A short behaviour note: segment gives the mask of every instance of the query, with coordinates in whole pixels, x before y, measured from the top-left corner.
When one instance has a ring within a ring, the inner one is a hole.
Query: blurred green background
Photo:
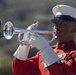
[[[39,24],[38,29],[46,30],[50,30],[52,31],[53,24],[49,21],[53,18],[52,10],[53,6],[57,5],[58,4],[65,4],[70,5],[76,7],[76,0],[0,0],[0,14],[1,26],[2,24],[1,30],[2,30],[4,25],[7,21],[11,21],[15,27],[25,28],[25,29],[30,25],[38,21],[39,21]],[[13,58],[13,54],[19,45],[18,38],[17,40],[17,35],[14,35],[12,39],[11,40],[7,40],[3,37],[4,38],[0,39],[0,75],[13,75],[12,72],[11,67]],[[30,54],[29,52],[29,57],[30,57],[36,54],[37,50],[35,49],[31,49]],[[42,35],[48,40],[50,40],[52,37],[52,35]],[[53,41],[50,45],[56,44],[55,43],[55,41]]]

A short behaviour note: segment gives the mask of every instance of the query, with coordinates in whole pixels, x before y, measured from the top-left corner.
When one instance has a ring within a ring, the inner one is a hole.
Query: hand
[[[26,60],[27,59],[30,48],[30,45],[21,45],[21,43],[14,54],[15,57],[21,60]],[[25,33],[22,41],[28,41],[30,37],[30,33],[26,32],[28,33]],[[34,23],[36,24],[33,24],[27,28],[28,30],[37,29],[38,23]]]
[[[34,47],[40,50],[42,50],[47,46],[49,46],[49,44],[47,40],[45,40],[45,38],[39,34],[35,33],[31,34],[29,42],[30,43],[32,48]]]
[[[24,34],[22,42],[23,42],[23,46],[25,44],[26,45],[30,44],[28,42],[30,38],[31,34],[28,32]],[[38,24],[38,22],[35,22],[37,23],[31,25],[26,29],[29,30],[37,30]]]
[[[44,40],[46,39],[42,36],[38,34],[34,33],[35,34],[31,34],[29,42],[30,42],[32,48],[33,47],[34,47],[42,51],[40,51],[40,55],[41,55],[44,66],[45,67],[47,67],[54,63],[59,61],[60,60],[61,60],[56,54],[52,48],[50,46],[47,40]]]

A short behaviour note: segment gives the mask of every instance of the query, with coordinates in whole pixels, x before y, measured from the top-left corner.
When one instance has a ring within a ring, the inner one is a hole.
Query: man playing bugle
[[[24,38],[23,39],[24,41],[28,41],[31,45],[19,45],[19,46],[15,53],[14,52],[14,57],[12,65],[12,71],[14,75],[76,75],[76,45],[74,39],[75,41],[76,31],[75,33],[76,29],[76,8],[70,7],[72,6],[64,5],[58,5],[54,6],[52,10],[54,15],[54,18],[50,21],[55,24],[53,28],[53,30],[55,34],[55,38],[57,42],[55,46],[50,47],[49,43],[46,41],[44,37],[37,33],[30,33],[28,32],[24,34]],[[36,55],[30,58],[28,58],[29,50],[30,52],[30,47],[32,48],[34,47],[38,49],[39,51]],[[26,29],[30,30],[33,30],[37,29],[37,24],[33,24]]]

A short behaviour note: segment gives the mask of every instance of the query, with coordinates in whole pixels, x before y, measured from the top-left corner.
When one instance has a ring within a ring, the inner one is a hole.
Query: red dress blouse
[[[76,75],[76,63],[73,58],[69,60],[65,63],[59,62],[57,62],[51,65],[46,68],[44,67],[41,55],[40,56],[40,52],[39,52],[34,56],[33,57],[26,59],[28,60],[22,61],[14,57],[12,64],[12,69],[13,75]],[[56,45],[52,47],[57,54],[59,56],[63,55],[67,53],[70,53],[74,51],[76,52],[76,46],[74,41],[72,41],[65,43],[61,43]]]

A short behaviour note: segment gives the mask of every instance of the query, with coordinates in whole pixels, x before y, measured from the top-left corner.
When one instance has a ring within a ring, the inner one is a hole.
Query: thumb
[[[37,20],[37,22],[31,25],[26,29],[30,30],[36,30],[38,26],[39,22]]]

